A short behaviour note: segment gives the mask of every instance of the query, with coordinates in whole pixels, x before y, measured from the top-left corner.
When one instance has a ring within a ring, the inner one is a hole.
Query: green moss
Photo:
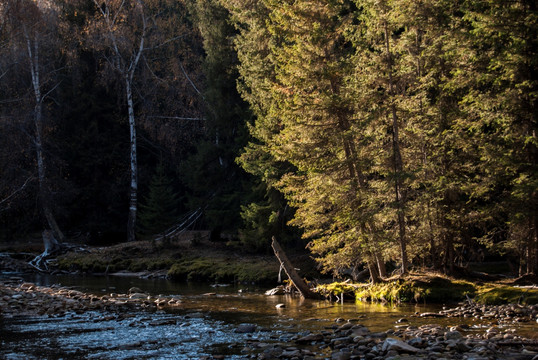
[[[471,283],[463,281],[452,281],[448,279],[436,276],[422,279],[398,279],[376,284],[363,284],[333,283],[316,288],[324,296],[333,295],[339,296],[342,294],[347,297],[354,295],[355,299],[359,301],[388,302],[392,303],[413,302],[423,302],[440,303],[463,300],[468,296],[474,296],[476,292],[476,286]]]
[[[91,273],[105,272],[107,268],[108,263],[101,259],[91,256],[77,255],[71,256],[58,259],[58,266],[61,270],[72,271],[90,272]]]
[[[355,298],[359,287],[359,285],[352,284],[344,282],[334,282],[329,284],[319,285],[316,289],[317,292],[326,297],[336,296],[340,298],[343,293],[344,298]]]
[[[124,270],[133,272],[152,271],[163,269],[168,269],[175,261],[169,258],[136,258],[128,259],[120,257],[115,257],[108,260],[104,257],[98,254],[69,254],[58,259],[58,265],[59,269],[67,271],[78,271],[88,273],[103,273],[107,271],[110,273]]]
[[[364,300],[397,303],[415,301],[416,302],[423,298],[425,293],[423,288],[415,286],[411,281],[397,280],[389,282],[360,287],[356,292],[356,299],[360,301],[366,301]]]
[[[497,304],[515,303],[528,304],[538,304],[538,289],[521,288],[504,285],[492,284],[481,285],[461,280],[453,280],[439,276],[425,276],[421,277],[398,279],[377,284],[363,284],[333,283],[318,287],[317,291],[325,296],[343,295],[348,296],[353,293],[358,301],[388,302],[392,303],[413,302],[442,303],[455,302],[471,298],[480,303],[492,305]]]
[[[263,283],[274,282],[277,278],[277,270],[275,266],[268,266],[264,262],[244,261],[240,261],[236,262],[225,259],[194,258],[196,259],[184,259],[173,264],[168,273],[169,278],[178,281],[218,282],[230,282],[255,283],[259,284]]]
[[[522,288],[514,287],[503,285],[485,285],[479,288],[478,294],[475,300],[480,303],[488,305],[495,305],[511,303],[519,303],[528,305],[533,304],[538,304],[538,289]]]
[[[477,289],[476,285],[470,282],[459,280],[452,280],[440,277],[434,277],[427,280],[415,280],[411,282],[411,287],[418,296],[414,299],[417,301],[421,301],[435,303],[455,302],[465,300],[467,296],[472,298],[476,295]]]

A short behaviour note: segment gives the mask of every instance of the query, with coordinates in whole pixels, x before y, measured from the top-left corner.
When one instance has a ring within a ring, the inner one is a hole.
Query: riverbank
[[[319,331],[303,331],[299,328],[286,334],[251,324],[236,327],[234,332],[246,332],[246,336],[238,351],[242,358],[273,359],[366,359],[370,360],[393,359],[472,359],[476,360],[497,359],[514,359],[529,360],[538,359],[538,338],[524,337],[517,333],[516,326],[523,322],[537,324],[538,306],[509,305],[499,306],[485,306],[469,302],[453,308],[447,308],[437,312],[417,313],[408,318],[400,318],[393,324],[387,324],[385,331],[372,331],[362,324],[360,318],[339,318]],[[144,290],[132,288],[126,294],[109,294],[100,296],[61,286],[39,286],[14,278],[0,283],[0,309],[4,318],[25,316],[30,317],[56,318],[72,314],[83,316],[91,312],[91,322],[107,322],[113,319],[119,321],[131,319],[137,314],[145,313],[143,326],[174,326],[172,318],[158,318],[159,310],[182,308],[182,299],[145,294]],[[464,324],[463,319],[468,317],[487,318],[487,327],[475,328]],[[431,323],[413,327],[414,318],[431,319]],[[441,318],[453,319],[454,326],[438,325]],[[216,354],[204,358],[227,358],[220,354]],[[140,324],[128,322],[124,326],[134,326]],[[137,344],[141,349],[145,344]]]
[[[528,277],[524,279],[511,279],[507,278],[495,281],[483,281],[477,278],[457,279],[445,276],[441,274],[429,272],[412,272],[404,277],[394,277],[378,284],[364,283],[338,282],[318,286],[316,290],[326,297],[338,300],[343,298],[364,301],[399,304],[404,303],[432,303],[449,304],[471,299],[476,303],[488,305],[497,305],[514,303],[528,305],[538,304],[538,286],[535,277]]]
[[[235,283],[267,285],[276,285],[280,266],[277,259],[271,254],[263,255],[247,253],[236,244],[223,241],[210,241],[209,232],[190,232],[167,241],[139,241],[103,247],[97,247],[81,244],[60,255],[47,263],[51,272],[72,274],[107,275],[116,273],[131,274],[148,277],[165,277],[177,281],[190,281],[208,283]],[[315,263],[306,253],[290,255],[296,265],[302,269],[301,275],[311,278],[320,274],[315,270]],[[31,271],[28,265],[22,261],[17,264],[12,262],[3,264],[8,258],[0,258],[0,270],[15,270]],[[21,260],[32,259],[19,254],[29,252],[26,248],[4,249]],[[35,243],[31,249],[35,250]]]
[[[92,247],[81,244],[77,246],[70,245],[70,250],[49,261],[48,265],[51,273],[81,275],[111,275],[147,278],[166,278],[177,282],[244,284],[254,284],[269,288],[278,284],[279,272],[279,263],[274,255],[259,255],[245,253],[234,244],[210,241],[207,232],[190,232],[168,241],[140,241],[104,247]],[[424,303],[453,304],[469,299],[481,304],[493,305],[515,303],[527,305],[538,304],[538,277],[533,276],[517,279],[499,275],[494,276],[467,270],[459,278],[448,277],[438,273],[422,271],[411,272],[404,277],[393,277],[378,284],[326,281],[319,281],[322,275],[316,271],[316,264],[308,254],[288,254],[294,266],[301,269],[299,274],[310,281],[317,292],[329,300],[350,300],[397,304],[404,303]],[[36,272],[27,262],[40,252],[37,240],[29,244],[20,244],[18,248],[10,249],[12,257],[0,252],[0,270],[11,272]]]
[[[38,286],[32,283],[24,282],[19,278],[14,278],[0,281],[0,315],[4,317],[25,316],[62,316],[68,313],[84,313],[90,311],[112,312],[118,314],[124,314],[135,311],[154,311],[168,307],[178,306],[181,302],[179,298],[169,297],[150,296],[137,288],[131,288],[127,294],[110,293],[100,296],[57,285],[49,286]]]

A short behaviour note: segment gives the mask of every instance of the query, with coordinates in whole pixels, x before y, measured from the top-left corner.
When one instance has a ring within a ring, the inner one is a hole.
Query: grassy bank
[[[400,278],[396,278],[377,284],[369,284],[335,283],[319,286],[318,291],[328,297],[341,298],[343,293],[344,298],[365,301],[389,303],[453,303],[465,300],[470,298],[479,303],[491,305],[511,303],[530,304],[538,304],[538,289],[526,287],[517,287],[505,282],[491,283],[474,282],[469,280],[459,280],[437,275],[427,275],[421,274]]]
[[[279,268],[277,260],[272,256],[258,256],[240,253],[238,250],[223,243],[212,243],[196,234],[192,239],[188,237],[164,243],[156,243],[149,241],[143,241],[120,244],[108,247],[91,248],[83,252],[70,252],[58,257],[56,265],[59,270],[70,272],[93,274],[113,273],[122,271],[133,272],[151,272],[158,271],[167,275],[170,279],[178,281],[211,282],[231,283],[235,282],[263,284],[276,284]]]
[[[71,251],[58,257],[56,263],[57,269],[73,273],[100,274],[124,271],[136,273],[143,272],[156,272],[160,275],[167,275],[171,280],[211,283],[253,283],[267,287],[277,286],[279,266],[277,259],[272,255],[261,256],[244,253],[239,249],[224,242],[210,242],[207,236],[200,232],[186,234],[180,238],[165,242],[140,241],[105,247],[92,247],[79,251]],[[326,297],[335,300],[340,299],[389,303],[455,303],[470,298],[479,303],[492,305],[508,303],[538,304],[538,288],[519,287],[515,284],[536,283],[536,277],[522,283],[505,280],[495,282],[477,278],[454,279],[435,273],[416,272],[401,278],[396,277],[378,284],[335,282],[317,287],[317,291]],[[308,279],[320,278],[315,269],[315,265],[308,255],[288,254],[295,267],[301,268],[300,274]],[[10,252],[28,255],[29,244],[20,244],[22,249],[9,249]],[[43,250],[36,248],[35,254]],[[7,268],[13,270],[13,266],[9,264]]]

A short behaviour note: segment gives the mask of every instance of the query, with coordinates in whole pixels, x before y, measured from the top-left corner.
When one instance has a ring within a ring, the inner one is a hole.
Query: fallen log
[[[287,257],[287,256],[274,236],[272,238],[272,247],[276,256],[287,275],[299,292],[303,298],[318,299],[320,298],[319,294],[313,292],[310,288],[305,282],[299,275]]]

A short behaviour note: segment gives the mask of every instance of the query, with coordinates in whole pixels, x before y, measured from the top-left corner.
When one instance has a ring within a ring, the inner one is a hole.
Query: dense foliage
[[[308,246],[326,272],[337,274],[367,268],[373,281],[387,276],[390,270],[406,273],[410,266],[426,266],[452,274],[458,265],[483,260],[485,254],[507,255],[519,265],[519,273],[538,273],[538,63],[538,12],[534,1],[466,0],[237,0],[129,1],[106,0],[99,8],[94,0],[1,0],[0,9],[0,236],[5,239],[19,238],[33,230],[58,225],[60,229],[125,240],[127,218],[140,194],[139,229],[146,234],[160,231],[189,210],[204,209],[202,227],[237,234],[247,249],[267,252],[269,238],[275,234],[289,246]],[[106,27],[109,15],[116,26]]]

